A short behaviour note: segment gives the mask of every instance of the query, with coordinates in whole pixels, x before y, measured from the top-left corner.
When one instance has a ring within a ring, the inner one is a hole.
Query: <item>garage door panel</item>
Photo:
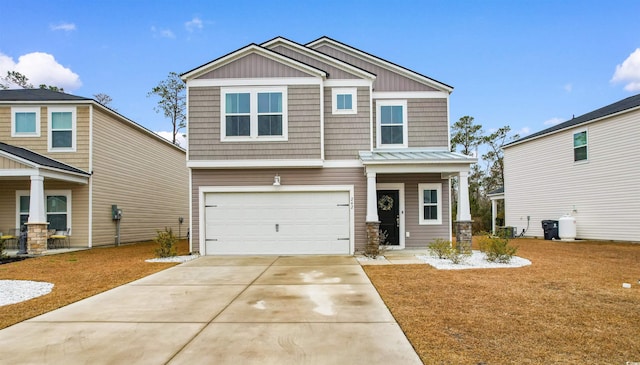
[[[246,253],[285,254],[333,253],[340,254],[350,254],[350,220],[349,193],[345,191],[340,192],[328,191],[324,192],[234,193],[209,193],[205,195],[205,234],[207,254],[223,253],[236,254]]]

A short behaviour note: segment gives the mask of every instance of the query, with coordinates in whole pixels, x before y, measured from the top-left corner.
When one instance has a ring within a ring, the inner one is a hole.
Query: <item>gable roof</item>
[[[550,134],[570,128],[596,121],[602,118],[612,116],[616,114],[630,111],[634,109],[640,108],[640,94],[638,94],[608,105],[551,127],[519,139],[503,146],[507,147]]]
[[[24,148],[15,146],[0,142],[0,154],[14,156],[23,161],[31,162],[31,165],[35,167],[47,167],[72,173],[87,176],[92,175],[89,173],[58,161]]]
[[[329,44],[329,45],[346,52],[352,55],[366,60],[386,69],[399,73],[407,77],[435,88],[450,93],[453,91],[453,87],[429,77],[399,65],[366,52],[343,43],[326,36],[324,36],[306,44],[307,47],[313,48],[318,47],[324,44]]]
[[[326,78],[328,74],[326,71],[320,69],[268,49],[252,42],[251,44],[229,53],[214,60],[181,74],[180,77],[185,81],[196,78],[206,73],[252,53],[256,53],[273,60],[275,60],[306,73],[320,77]]]

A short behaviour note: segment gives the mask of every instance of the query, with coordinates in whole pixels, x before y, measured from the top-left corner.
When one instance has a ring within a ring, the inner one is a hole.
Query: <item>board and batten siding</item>
[[[354,79],[358,77],[354,75],[336,67],[328,64],[319,60],[319,59],[302,54],[286,46],[279,45],[271,49],[278,53],[286,56],[327,72],[332,80],[341,79]]]
[[[220,87],[189,87],[189,94],[189,160],[230,160],[253,159],[319,159],[321,155],[320,120],[320,89],[318,85],[288,85],[287,89],[288,103],[288,140],[273,142],[262,141],[242,142],[222,142],[220,135],[221,112],[220,107]]]
[[[447,99],[407,99],[408,139],[408,148],[448,148],[448,140],[449,126],[447,110]],[[377,123],[377,110],[376,101],[385,99],[376,99],[373,103],[373,117],[374,123]],[[377,142],[377,128],[373,129],[374,147]]]
[[[450,231],[451,222],[449,211],[449,199],[450,191],[448,179],[442,179],[440,174],[377,174],[377,184],[390,183],[404,183],[405,232],[410,232],[410,237],[405,237],[405,248],[410,249],[426,249],[428,243],[438,238],[448,240],[450,240],[451,229]],[[441,190],[442,205],[440,213],[442,214],[442,223],[438,225],[419,225],[420,210],[418,184],[424,183],[442,183]]]
[[[144,131],[137,128],[96,107],[94,111],[93,142],[93,246],[113,245],[116,225],[111,218],[111,206],[115,204],[124,211],[121,222],[121,243],[149,240],[156,236],[156,231],[171,228],[177,236],[179,229],[179,217],[185,218],[181,228],[181,235],[186,236],[189,214],[188,197],[189,182],[185,152]]]
[[[403,92],[412,91],[437,91],[436,89],[408,78],[390,70],[339,50],[327,45],[323,45],[315,49],[320,52],[328,55],[365,70],[376,75],[377,77],[373,85],[374,90],[378,92],[387,91],[399,91]]]
[[[640,167],[640,158],[629,146],[636,146],[640,135],[640,110],[549,135],[504,149],[506,225],[517,227],[518,233],[527,228],[527,215],[531,218],[526,236],[543,237],[542,220],[558,220],[563,214],[571,214],[576,220],[576,236],[581,239],[640,241],[640,198]],[[587,129],[588,147],[588,162],[574,162],[573,151],[573,134]]]
[[[280,77],[308,77],[308,74],[296,69],[258,54],[252,53],[217,68],[197,78],[200,79],[229,78],[249,78]]]
[[[0,107],[0,141],[8,144],[25,148],[37,153],[59,161],[77,168],[84,171],[88,171],[89,167],[89,121],[90,117],[89,106],[85,105],[53,104],[40,106],[40,137],[11,137],[11,106],[4,106]],[[48,106],[55,107],[76,108],[76,152],[48,152]],[[17,103],[12,106],[32,106],[32,104],[21,104]]]
[[[278,174],[281,178],[282,185],[354,185],[354,191],[355,251],[363,250],[366,243],[365,217],[366,213],[366,178],[361,168],[323,168],[321,169],[260,169],[242,170],[238,169],[230,170],[192,170],[192,205],[193,209],[191,237],[192,241],[192,251],[199,252],[200,236],[199,188],[214,186],[271,186],[275,175]]]
[[[3,157],[0,157],[0,169],[27,169],[32,167],[23,164],[12,159]]]
[[[370,149],[370,95],[368,87],[357,87],[357,114],[333,114],[332,93],[332,87],[325,87],[324,91],[325,143],[325,159],[330,160],[348,160],[359,159],[358,155],[359,151],[365,151]]]

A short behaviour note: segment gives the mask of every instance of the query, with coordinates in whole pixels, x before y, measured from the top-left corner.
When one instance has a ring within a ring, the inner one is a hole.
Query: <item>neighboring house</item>
[[[304,45],[279,37],[259,45],[250,44],[181,75],[187,84],[189,139],[187,165],[190,169],[191,193],[191,250],[207,254],[352,254],[378,242],[378,221],[389,245],[399,248],[424,248],[433,238],[451,238],[450,203],[450,177],[461,176],[461,186],[466,187],[469,168],[474,159],[449,151],[449,96],[453,87],[326,37]],[[459,221],[470,222],[467,190],[463,188],[460,201]]]
[[[112,204],[123,211],[120,226],[120,243],[151,240],[159,230],[169,227],[186,235],[188,214],[188,171],[186,167],[184,150],[123,116],[91,99],[42,89],[22,89],[18,90],[0,90],[0,232],[14,229],[26,223],[29,228],[29,251],[35,253],[45,250],[47,230],[70,231],[70,247],[89,247],[114,244],[116,240],[116,221],[112,219]],[[185,218],[185,224],[179,227],[179,217]]]
[[[568,213],[575,218],[577,239],[640,241],[640,183],[640,156],[632,152],[640,139],[640,95],[635,95],[513,142],[504,147],[504,165],[506,225],[517,227],[518,234],[526,229],[525,236],[543,236],[541,220],[557,220]]]

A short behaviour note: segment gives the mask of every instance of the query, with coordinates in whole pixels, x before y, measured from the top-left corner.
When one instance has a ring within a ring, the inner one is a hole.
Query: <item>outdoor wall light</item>
[[[274,186],[280,186],[281,184],[281,180],[279,175],[277,173],[274,177],[273,187]]]

